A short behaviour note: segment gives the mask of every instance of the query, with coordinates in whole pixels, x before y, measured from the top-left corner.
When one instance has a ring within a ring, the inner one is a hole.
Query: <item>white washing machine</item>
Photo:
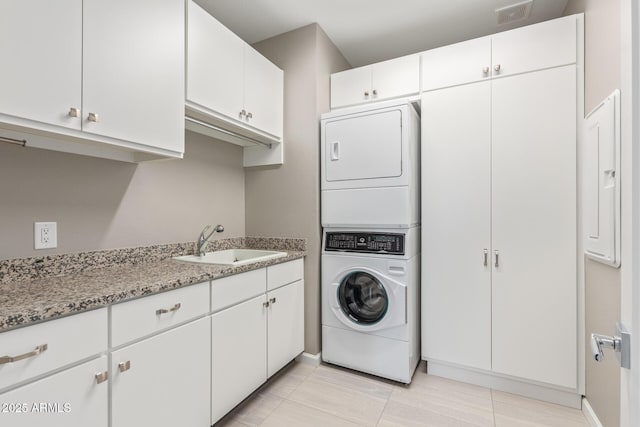
[[[415,226],[419,223],[419,157],[420,119],[412,103],[406,100],[395,100],[359,107],[350,108],[323,114],[321,122],[321,220],[323,227],[398,227],[405,228]]]
[[[323,361],[409,384],[419,360],[420,343],[419,318],[419,226],[408,229],[358,230],[325,228],[323,241],[322,264],[322,357]]]

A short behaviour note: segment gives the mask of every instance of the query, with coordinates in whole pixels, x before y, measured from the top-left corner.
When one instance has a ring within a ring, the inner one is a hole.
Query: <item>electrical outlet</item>
[[[34,222],[34,245],[35,249],[44,249],[57,248],[57,222]]]

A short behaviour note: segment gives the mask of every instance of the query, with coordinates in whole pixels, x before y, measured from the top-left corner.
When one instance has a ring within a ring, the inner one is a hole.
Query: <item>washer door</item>
[[[406,285],[390,278],[374,270],[364,267],[346,270],[342,272],[329,287],[328,301],[335,316],[341,323],[351,329],[364,332],[381,330],[407,324],[406,305]]]
[[[357,271],[349,274],[342,280],[338,288],[338,299],[340,307],[345,314],[356,323],[367,325],[374,324],[382,320],[387,312],[389,305],[389,298],[385,289],[381,282],[374,276],[366,272]]]

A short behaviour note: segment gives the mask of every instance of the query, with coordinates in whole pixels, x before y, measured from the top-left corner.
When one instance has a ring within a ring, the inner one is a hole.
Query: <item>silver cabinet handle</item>
[[[496,64],[495,66],[494,64],[494,70],[495,72],[499,72],[501,68],[501,65],[500,64]]]
[[[0,357],[0,365],[4,364],[13,363],[18,361],[36,356],[42,353],[48,349],[48,344],[43,344],[38,346],[32,351],[16,356],[4,356]]]
[[[178,311],[181,307],[181,303],[176,303],[174,306],[168,309],[157,309],[155,313],[157,314],[155,315],[160,315]]]
[[[483,74],[487,75],[489,72],[489,68],[490,67],[486,66],[482,69],[483,73]]]
[[[263,303],[263,307],[268,308],[270,306],[270,302],[268,301],[264,302]]]
[[[247,120],[251,119],[253,117],[251,112],[248,112],[246,115]]]
[[[497,250],[494,251],[495,255],[495,268],[499,268],[499,251]]]
[[[109,374],[108,376],[108,371],[103,371],[105,372],[99,372],[95,374],[95,379],[97,384],[100,384],[108,380]]]
[[[124,372],[129,370],[131,368],[131,364],[129,360],[125,362],[121,362],[118,364],[118,368],[120,372]]]
[[[79,108],[71,107],[68,113],[69,116],[72,117],[76,117],[74,118],[80,117],[81,112]]]
[[[486,267],[488,266],[488,249],[484,249],[483,253],[484,257],[483,266]]]
[[[276,302],[276,298],[274,297],[269,300],[269,301],[271,304],[275,304]]]
[[[90,122],[97,122],[99,121],[99,117],[97,113],[89,113],[88,116],[87,120]]]

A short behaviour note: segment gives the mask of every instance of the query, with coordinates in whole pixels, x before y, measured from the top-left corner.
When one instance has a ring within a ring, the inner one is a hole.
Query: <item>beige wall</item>
[[[618,427],[620,420],[620,379],[619,366],[612,352],[608,351],[604,363],[597,363],[591,358],[590,341],[590,333],[595,332],[609,335],[614,332],[615,324],[620,318],[620,269],[614,269],[588,259],[585,264],[585,280],[586,384],[586,396],[604,427]],[[620,0],[570,0],[564,14],[585,13],[585,114],[590,111],[615,89],[620,87]]]
[[[247,169],[245,177],[246,211],[246,231],[248,235],[261,236],[283,236],[302,237],[307,239],[308,255],[305,262],[305,351],[312,354],[320,353],[320,248],[321,244],[319,182],[319,124],[320,114],[329,110],[329,73],[350,67],[346,61],[318,25],[313,24],[258,43],[254,47],[277,65],[284,70],[284,165],[277,167],[259,167]]]
[[[194,241],[203,226],[209,223],[221,223],[225,225],[224,237],[244,236],[244,174],[241,148],[187,132],[186,153],[184,160],[170,160],[133,164],[37,149],[0,144],[0,259],[117,248],[176,242]],[[54,221],[58,223],[58,249],[34,251],[33,246],[33,225],[34,221]]]

